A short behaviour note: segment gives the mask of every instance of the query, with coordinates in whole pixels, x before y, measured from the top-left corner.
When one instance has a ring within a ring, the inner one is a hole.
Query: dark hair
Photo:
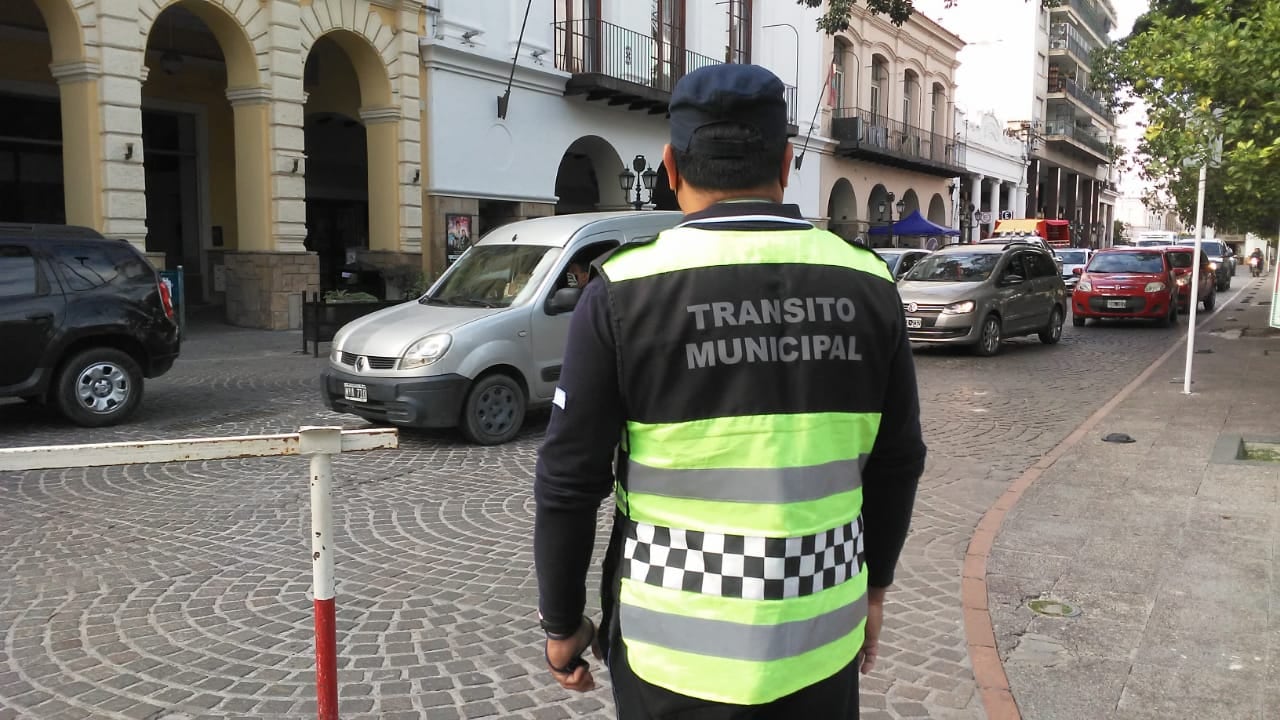
[[[767,142],[755,128],[727,121],[695,130],[689,151],[674,151],[678,172],[690,185],[703,190],[726,191],[753,189],[779,181],[787,141]],[[699,143],[708,141],[742,143],[747,151],[740,157],[717,157],[698,148]]]

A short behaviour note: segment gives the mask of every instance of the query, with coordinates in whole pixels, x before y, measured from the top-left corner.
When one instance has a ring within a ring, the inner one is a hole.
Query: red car
[[[1185,312],[1190,312],[1191,287],[1192,283],[1191,266],[1195,247],[1185,246],[1170,246],[1161,248],[1165,253],[1173,274],[1175,287],[1177,288],[1179,309]],[[1200,275],[1198,287],[1197,302],[1202,304],[1204,311],[1211,311],[1216,307],[1217,277],[1216,272],[1203,248],[1200,255]]]
[[[1178,312],[1176,277],[1164,247],[1142,248],[1125,247],[1100,250],[1095,253],[1081,273],[1072,295],[1073,321],[1074,326],[1083,326],[1088,319],[1155,319],[1165,328],[1176,323]]]

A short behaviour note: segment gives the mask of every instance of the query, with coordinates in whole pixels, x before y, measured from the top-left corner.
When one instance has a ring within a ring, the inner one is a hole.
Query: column
[[[139,33],[138,3],[125,0],[104,0],[98,3],[98,36],[106,41],[99,48],[102,70],[96,111],[101,119],[98,133],[95,171],[101,173],[102,232],[110,236],[127,239],[140,251],[145,251],[146,225],[145,169],[142,136],[141,91],[149,72],[144,62],[145,37]],[[163,265],[163,254],[148,256],[157,265]]]
[[[304,123],[306,94],[303,87],[304,57],[302,49],[302,30],[301,11],[298,2],[270,3],[270,13],[258,13],[249,31],[251,38],[258,33],[268,34],[270,74],[263,76],[270,85],[271,103],[269,134],[272,156],[269,166],[271,177],[271,232],[274,252],[305,253],[306,225],[306,156]]]
[[[1021,219],[1027,217],[1026,207],[1027,205],[1027,188],[1025,178],[1015,186],[1014,191],[1012,210],[1014,219]]]
[[[1024,216],[1030,218],[1037,218],[1040,199],[1039,185],[1040,181],[1040,160],[1032,159],[1028,165],[1025,178],[1027,196],[1025,201]]]
[[[991,214],[991,222],[988,229],[992,233],[999,216],[1001,180],[993,178],[989,188],[988,207]]]
[[[270,91],[264,87],[231,88],[225,93],[232,106],[234,119],[237,226],[238,241],[236,250],[240,252],[270,252],[276,250],[272,235],[271,208],[273,194],[269,183],[271,150],[268,133],[271,106]]]
[[[973,205],[974,211],[970,211],[967,204],[963,210],[967,214],[966,221],[970,227],[969,242],[976,242],[980,237],[980,227],[973,212],[981,211],[983,183],[984,177],[982,174],[974,174],[971,178],[971,185],[969,197],[969,204]]]
[[[1062,169],[1058,167],[1049,167],[1046,174],[1045,195],[1043,205],[1045,218],[1050,219],[1059,218],[1059,208],[1060,202]]]
[[[369,238],[369,249],[373,251],[396,252],[400,251],[399,232],[400,193],[397,174],[399,150],[399,133],[400,111],[398,107],[361,108],[360,116],[366,127],[368,160]]]
[[[99,99],[99,65],[92,61],[74,61],[54,64],[49,67],[59,86],[62,133],[62,152],[65,214],[67,223],[100,230],[104,229],[103,214],[100,120]]]

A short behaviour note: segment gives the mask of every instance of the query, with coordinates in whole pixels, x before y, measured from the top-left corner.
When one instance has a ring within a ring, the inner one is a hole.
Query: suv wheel
[[[974,353],[979,356],[986,357],[994,356],[999,351],[1002,338],[1001,323],[999,318],[993,314],[989,314],[984,318],[978,341],[973,348]]]
[[[1214,310],[1216,303],[1216,296],[1217,292],[1215,288],[1211,290],[1203,302],[1203,307],[1206,312]]]
[[[58,378],[56,392],[57,403],[62,413],[74,423],[87,427],[100,427],[116,424],[126,419],[137,408],[143,393],[143,379],[141,370],[132,357],[122,351],[111,348],[95,348],[80,352],[65,364]]]
[[[1063,314],[1061,309],[1055,306],[1052,312],[1050,320],[1048,325],[1038,333],[1038,337],[1043,344],[1050,345],[1058,343],[1061,337],[1062,333],[1064,319]]]
[[[505,443],[514,438],[521,428],[525,416],[526,402],[523,390],[517,382],[507,375],[499,373],[482,378],[473,385],[464,404],[460,427],[464,436],[472,442],[483,445],[496,445]]]

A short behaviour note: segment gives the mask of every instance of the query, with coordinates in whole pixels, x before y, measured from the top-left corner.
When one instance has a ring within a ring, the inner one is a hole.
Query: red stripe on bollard
[[[314,604],[316,651],[317,715],[320,720],[339,720],[336,649],[335,604],[334,599],[315,599]]]

